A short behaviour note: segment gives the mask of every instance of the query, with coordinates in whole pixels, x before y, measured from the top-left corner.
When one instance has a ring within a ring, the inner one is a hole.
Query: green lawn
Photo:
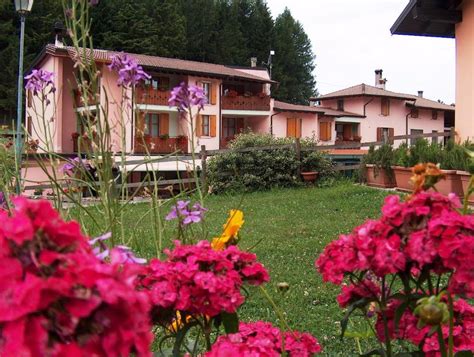
[[[267,288],[283,309],[292,328],[311,332],[320,340],[328,356],[356,354],[356,342],[348,339],[343,341],[339,340],[339,324],[342,314],[335,299],[339,288],[323,283],[314,266],[314,262],[326,245],[340,234],[348,232],[368,219],[377,217],[386,192],[348,183],[342,183],[333,187],[319,188],[285,189],[248,194],[241,196],[211,196],[206,201],[206,205],[209,209],[206,220],[212,235],[218,235],[230,209],[238,208],[240,203],[245,215],[245,223],[242,230],[240,247],[245,249],[262,240],[253,250],[270,272],[271,280]],[[128,209],[126,229],[133,230],[137,237],[142,237],[134,248],[139,255],[149,258],[153,256],[154,246],[147,237],[151,236],[151,218],[147,218],[137,225],[138,220],[148,209],[148,205],[138,204]],[[249,320],[261,319],[276,322],[275,314],[263,298],[256,288],[241,310],[241,318]],[[278,282],[289,282],[290,290],[283,296],[275,287]],[[166,244],[170,245],[173,237],[167,237]]]

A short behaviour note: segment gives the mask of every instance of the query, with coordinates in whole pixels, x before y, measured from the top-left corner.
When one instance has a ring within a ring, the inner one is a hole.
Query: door
[[[234,139],[237,134],[243,132],[244,126],[244,118],[233,118],[223,117],[222,120],[221,143],[221,148],[226,148],[229,142]]]

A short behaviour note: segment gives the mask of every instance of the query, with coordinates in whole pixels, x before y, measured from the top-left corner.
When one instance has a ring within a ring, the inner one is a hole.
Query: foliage
[[[13,192],[14,180],[16,176],[16,169],[14,147],[12,142],[12,138],[7,138],[0,136],[0,192],[8,193]],[[1,130],[0,133],[1,136]]]
[[[275,52],[273,78],[281,84],[273,93],[276,99],[298,104],[308,104],[309,98],[318,94],[315,88],[315,80],[312,74],[315,68],[314,62],[315,56],[312,50],[311,43],[300,22],[296,21],[292,16],[287,7],[284,12],[277,17],[275,21],[274,36],[274,48]]]
[[[299,164],[294,147],[294,142],[292,138],[276,138],[268,134],[245,133],[237,136],[230,144],[232,151],[219,154],[214,156],[209,160],[208,167],[209,183],[212,187],[213,192],[238,191],[245,191],[264,190],[276,187],[288,187],[300,185],[300,178],[296,176]],[[322,177],[329,177],[334,175],[332,162],[321,153],[302,150],[301,157],[303,167],[317,169]],[[283,148],[239,152],[238,149],[267,146],[277,146],[282,144]],[[301,142],[302,148],[314,145],[313,139],[306,139]]]
[[[469,171],[470,161],[466,152],[467,145],[462,145],[457,144],[450,140],[443,149],[441,153],[439,162],[440,162],[441,169],[450,170],[460,170]]]
[[[374,175],[378,176],[379,170],[383,169],[389,177],[393,177],[393,171],[391,167],[394,163],[394,150],[390,144],[383,144],[378,148],[373,147],[375,146],[370,146],[368,153],[363,157],[362,162],[362,166],[361,170],[365,173],[366,169],[365,165],[370,164],[374,165]]]
[[[274,79],[280,83],[276,94],[278,98],[298,103],[306,102],[311,95],[315,93],[315,81],[312,75],[314,68],[314,56],[311,49],[311,44],[300,23],[293,19],[288,10],[275,23],[264,0],[124,0],[100,1],[91,11],[92,23],[90,34],[94,36],[94,47],[99,48],[145,54],[173,57],[231,65],[249,66],[250,57],[257,57],[259,65],[267,61],[270,49],[276,50],[273,65]],[[16,82],[18,63],[18,20],[12,1],[2,1],[0,5],[0,122],[10,125],[16,109],[16,87],[10,84]],[[32,12],[27,19],[25,45],[25,68],[28,68],[46,44],[53,42],[52,31],[54,23],[63,16],[61,1],[55,0],[35,1]],[[66,38],[67,44],[72,43]]]

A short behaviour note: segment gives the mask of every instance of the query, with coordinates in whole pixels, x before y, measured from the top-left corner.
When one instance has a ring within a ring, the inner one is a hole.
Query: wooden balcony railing
[[[77,108],[84,107],[86,104],[83,99],[84,99],[80,90],[76,89],[73,91],[75,104]],[[93,106],[98,104],[100,96],[100,92],[95,96],[91,94],[88,98],[87,105],[88,106]]]
[[[244,96],[239,95],[237,96],[222,96],[222,109],[235,110],[243,110],[266,111],[270,110],[270,96]]]
[[[136,95],[136,103],[139,104],[162,105],[168,106],[168,101],[170,97],[170,90],[163,90],[151,88],[137,88]]]
[[[176,151],[181,151],[181,153],[188,153],[188,138],[185,136],[166,138],[143,136],[145,137],[135,137],[135,153],[145,153],[147,152],[155,154],[163,154],[172,153]]]

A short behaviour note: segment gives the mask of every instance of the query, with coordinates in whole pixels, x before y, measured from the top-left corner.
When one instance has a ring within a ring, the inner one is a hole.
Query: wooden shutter
[[[392,139],[394,135],[394,128],[390,128],[388,129],[389,139],[389,143],[392,144],[394,143],[394,140]]]
[[[197,115],[196,118],[195,128],[195,132],[197,137],[201,137],[202,135],[202,117],[201,115]]]
[[[296,137],[297,132],[296,125],[296,119],[294,118],[287,118],[287,137]]]
[[[376,141],[382,141],[383,139],[383,128],[379,127],[376,130]]]
[[[216,137],[217,130],[216,129],[216,122],[217,118],[216,115],[211,115],[210,118],[210,136],[212,137]]]
[[[209,83],[210,97],[210,98],[211,103],[209,104],[215,105],[217,102],[217,85],[213,83]]]
[[[167,113],[163,113],[159,115],[159,135],[169,135],[169,114]]]
[[[323,141],[330,141],[332,136],[331,129],[331,123],[329,122],[320,122],[320,140]]]
[[[145,129],[145,114],[144,112],[140,112],[137,117],[136,122],[136,134],[143,135],[144,135]]]
[[[386,116],[388,116],[390,113],[390,100],[387,98],[382,98],[381,101],[381,115]]]

